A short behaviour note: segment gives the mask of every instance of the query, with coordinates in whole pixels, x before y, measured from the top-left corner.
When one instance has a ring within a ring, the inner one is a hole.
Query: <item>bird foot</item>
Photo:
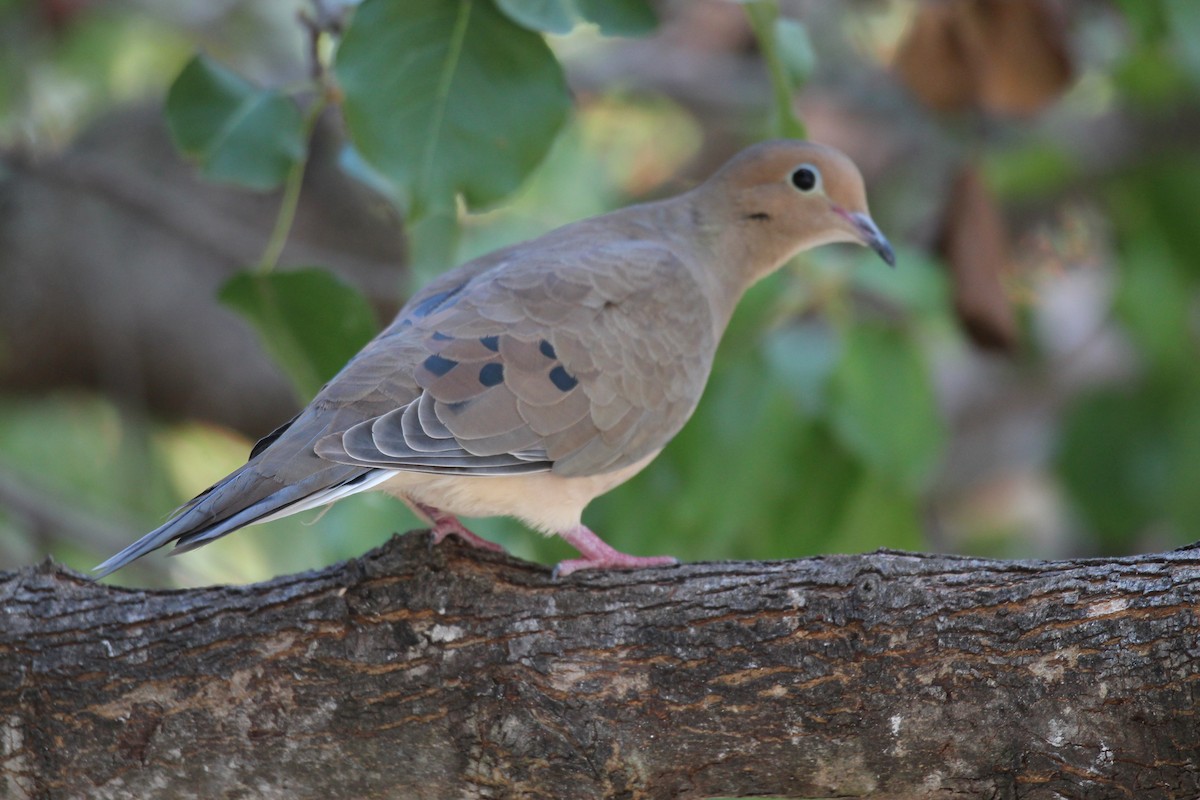
[[[669,556],[635,556],[623,553],[611,547],[585,526],[580,525],[560,535],[583,555],[583,558],[564,560],[553,569],[552,578],[557,579],[581,570],[636,569],[675,565],[679,563],[677,558]]]
[[[455,536],[471,546],[488,551],[502,553],[506,552],[502,546],[481,537],[466,528],[457,517],[432,507],[421,504],[416,504],[418,510],[432,522],[433,526],[430,530],[430,548],[439,544],[449,535]]]

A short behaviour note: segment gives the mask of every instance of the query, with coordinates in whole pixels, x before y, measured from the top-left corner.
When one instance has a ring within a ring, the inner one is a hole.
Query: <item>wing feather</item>
[[[381,376],[374,396],[385,407],[317,444],[322,458],[366,467],[492,474],[505,469],[550,469],[564,475],[584,475],[628,466],[661,449],[692,412],[706,379],[716,341],[716,327],[707,301],[682,259],[661,244],[602,241],[579,252],[543,240],[537,251],[515,248],[462,284],[450,280],[436,292],[421,294],[416,310],[407,310],[389,330],[391,348],[403,348],[410,367],[388,373],[365,364],[346,367],[351,374]],[[403,397],[405,402],[387,407],[381,398]],[[372,357],[370,346],[359,359]]]

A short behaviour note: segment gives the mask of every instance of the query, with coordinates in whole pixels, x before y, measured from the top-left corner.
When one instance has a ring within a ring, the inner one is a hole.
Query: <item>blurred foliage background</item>
[[[284,421],[430,274],[581,217],[688,188],[750,141],[800,134],[841,147],[863,167],[875,218],[899,250],[895,272],[860,248],[832,246],[805,255],[752,290],[737,312],[697,415],[648,471],[593,504],[584,520],[620,550],[687,559],[776,558],[892,547],[1016,557],[1058,557],[1164,549],[1200,539],[1200,78],[1200,6],[1187,0],[1069,3],[1050,0],[886,0],[527,2],[521,0],[209,1],[1,0],[0,5],[0,569],[55,557],[83,571],[161,521],[167,512],[243,462],[253,441]],[[333,507],[245,530],[177,560],[154,555],[115,576],[118,583],[168,585],[257,580],[354,556],[417,523],[395,499],[361,494]],[[551,562],[569,550],[503,519],[473,526],[521,556]]]

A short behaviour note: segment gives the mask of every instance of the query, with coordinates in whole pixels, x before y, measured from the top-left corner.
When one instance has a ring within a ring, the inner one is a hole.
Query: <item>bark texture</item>
[[[100,586],[52,564],[0,575],[0,796],[15,798],[693,798],[746,795],[897,798],[1192,798],[1200,796],[1200,622],[1200,553],[1193,551],[1079,562],[1009,562],[888,552],[769,563],[708,563],[632,573],[579,574],[555,583],[544,568],[448,543],[430,551],[423,534],[409,534],[353,562],[252,586],[149,592]]]

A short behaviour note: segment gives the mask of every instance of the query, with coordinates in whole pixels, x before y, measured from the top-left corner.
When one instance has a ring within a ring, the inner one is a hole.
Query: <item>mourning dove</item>
[[[347,364],[300,414],[255,444],[245,465],[182,506],[170,520],[95,568],[102,577],[170,541],[181,553],[245,526],[325,505],[354,493],[378,488],[397,496],[430,522],[435,543],[451,533],[479,547],[500,548],[465,529],[457,516],[511,516],[564,539],[582,554],[557,566],[560,577],[581,569],[645,567],[677,563],[671,556],[637,557],[616,551],[580,522],[587,503],[640,472],[685,424],[700,399],[720,338],[743,291],[800,251],[831,242],[855,242],[871,247],[891,266],[894,252],[869,215],[862,178],[851,160],[831,147],[797,141],[773,141],[745,149],[696,189],[666,200],[638,205],[575,223],[475,259],[439,277],[410,299],[394,321]]]

